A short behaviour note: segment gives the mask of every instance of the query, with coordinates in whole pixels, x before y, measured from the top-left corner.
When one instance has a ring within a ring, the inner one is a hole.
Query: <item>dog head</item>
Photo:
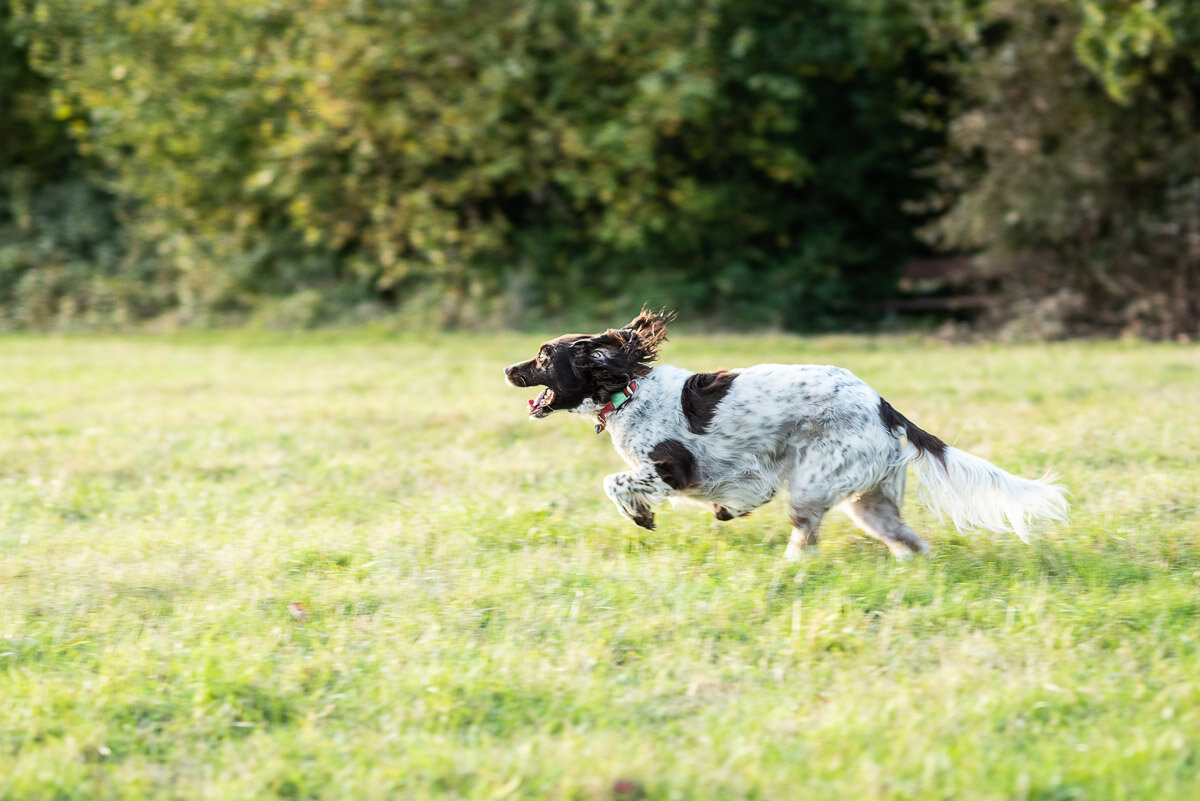
[[[555,411],[569,411],[588,414],[600,409],[632,380],[650,373],[650,364],[657,358],[659,345],[667,338],[666,326],[673,316],[666,311],[654,312],[644,310],[626,326],[592,335],[574,334],[561,336],[542,345],[535,359],[510,365],[504,371],[507,383],[519,387],[545,386],[537,398],[529,400],[529,417],[539,419]]]

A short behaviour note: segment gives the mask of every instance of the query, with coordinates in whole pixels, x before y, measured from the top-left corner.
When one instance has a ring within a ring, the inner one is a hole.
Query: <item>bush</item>
[[[960,54],[955,70],[962,104],[951,126],[953,151],[940,173],[953,202],[931,231],[945,247],[978,250],[984,269],[1003,272],[1007,300],[999,315],[1038,336],[1061,336],[1109,330],[1159,338],[1200,335],[1200,6],[1190,0],[1152,2],[1100,2],[1092,0],[1042,0],[1026,3],[982,3],[955,0],[940,7],[939,37]]]
[[[305,4],[268,0],[17,0],[18,18],[35,67],[53,80],[52,105],[118,195],[131,249],[154,255],[153,285],[166,288],[186,319],[252,307],[263,298],[316,290],[355,302],[373,297],[400,304],[435,295],[448,322],[470,314],[562,314],[584,305],[600,314],[649,299],[738,321],[811,328],[873,316],[913,243],[913,220],[900,209],[926,189],[914,172],[938,142],[937,116],[942,100],[929,65],[927,35],[907,7],[857,0],[818,0],[793,8],[758,0],[709,0],[686,11],[664,0],[637,3],[323,0]]]
[[[171,304],[170,294],[152,281],[145,261],[135,258],[127,248],[117,217],[117,198],[102,188],[76,149],[68,131],[82,129],[83,121],[68,108],[52,105],[49,82],[29,69],[24,45],[14,34],[10,7],[0,4],[0,131],[0,328],[57,328],[83,323],[94,326],[130,323],[150,316]]]

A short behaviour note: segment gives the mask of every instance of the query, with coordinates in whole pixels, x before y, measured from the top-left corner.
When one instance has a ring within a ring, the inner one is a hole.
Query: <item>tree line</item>
[[[648,300],[729,324],[808,330],[875,324],[908,258],[939,253],[967,255],[995,300],[994,319],[1033,319],[1051,336],[1108,331],[1164,337],[1195,336],[1200,318],[1200,4],[1184,0],[815,0],[792,4],[752,0],[133,0],[0,0],[0,328],[130,325],[156,319],[194,326],[253,317],[295,326],[388,310],[444,325],[521,324],[545,318],[602,317]]]

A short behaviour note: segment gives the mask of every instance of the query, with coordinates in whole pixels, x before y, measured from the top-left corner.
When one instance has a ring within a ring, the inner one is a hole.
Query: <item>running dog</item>
[[[645,310],[626,326],[591,335],[569,334],[543,344],[535,358],[504,368],[507,383],[517,387],[545,387],[529,404],[528,417],[538,420],[558,411],[575,413],[595,424],[597,433],[608,430],[614,445],[631,470],[606,476],[603,487],[623,517],[644,528],[654,529],[653,506],[677,496],[707,505],[719,521],[750,514],[786,486],[792,530],[784,558],[794,562],[818,546],[820,522],[827,511],[837,505],[867,534],[881,541],[898,557],[927,553],[930,547],[900,517],[907,467],[911,464],[921,484],[922,500],[962,529],[1011,530],[1027,542],[1030,523],[1065,519],[1068,507],[1063,488],[1051,475],[1035,480],[1017,477],[983,459],[953,447],[915,425],[854,374],[836,366],[763,364],[738,370],[695,373],[672,366],[655,364],[673,314]]]

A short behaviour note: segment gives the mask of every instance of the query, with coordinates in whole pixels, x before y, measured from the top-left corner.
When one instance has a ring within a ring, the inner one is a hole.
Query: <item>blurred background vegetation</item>
[[[954,303],[906,305],[922,282],[902,279],[905,266],[952,256],[964,268],[932,290],[972,295],[977,323],[1037,337],[1130,333],[1159,339],[1200,335],[1200,4],[1192,0],[701,0],[304,0],[0,0],[0,328],[56,329],[247,322],[285,328],[391,315],[414,324],[485,328],[626,314],[645,299],[718,324],[804,330],[875,327],[899,309],[952,310]]]

